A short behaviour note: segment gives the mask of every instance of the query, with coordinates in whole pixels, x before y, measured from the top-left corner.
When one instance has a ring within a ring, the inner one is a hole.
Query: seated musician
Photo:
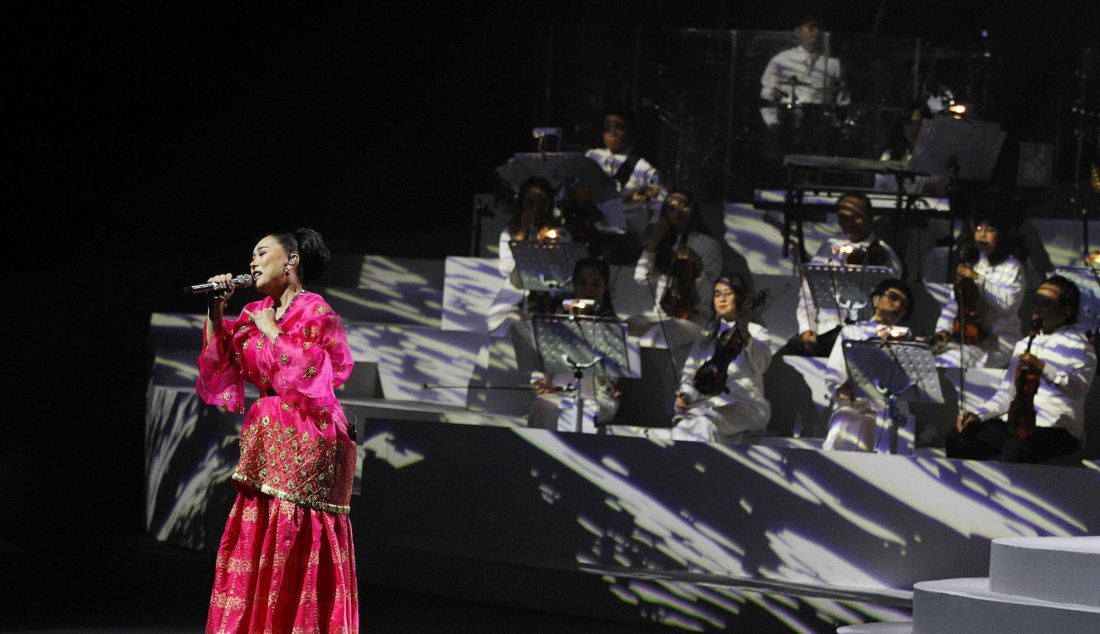
[[[810,264],[834,264],[838,266],[878,265],[889,267],[895,276],[900,277],[902,272],[901,260],[889,246],[874,236],[871,201],[864,193],[854,192],[844,195],[836,203],[837,222],[843,235],[823,242],[811,260]],[[790,340],[778,353],[804,356],[826,356],[830,352],[843,324],[843,318],[838,306],[815,306],[808,284],[803,280],[800,291],[797,312],[797,319],[800,334]]]
[[[612,107],[605,112],[602,130],[603,148],[594,148],[586,152],[586,156],[596,162],[613,179],[625,202],[641,202],[649,199],[663,200],[664,192],[658,170],[638,154],[633,145],[633,118],[626,108]]]
[[[977,221],[972,232],[973,241],[965,247],[957,266],[953,292],[942,312],[936,326],[937,364],[947,367],[958,367],[962,357],[967,367],[1005,368],[1011,359],[1013,348],[1020,338],[1020,324],[1018,313],[1024,295],[1024,271],[1019,261],[1009,253],[1011,241],[1011,225],[1001,218],[989,217]],[[959,297],[963,300],[963,314],[959,312]]]
[[[610,423],[618,409],[620,395],[611,377],[587,369],[580,383],[584,409],[582,414],[581,429],[577,429],[576,403],[570,386],[575,379],[571,374],[561,374],[548,378],[541,372],[532,372],[532,389],[540,396],[532,403],[527,426],[558,431],[595,433],[597,424]],[[574,299],[563,301],[557,313],[616,318],[610,291],[610,270],[608,264],[597,258],[587,258],[576,262],[573,275]]]
[[[510,241],[539,240],[568,240],[569,236],[561,229],[553,216],[555,188],[545,179],[532,176],[522,183],[517,194],[516,208],[508,224],[501,232],[499,243],[499,269],[502,276],[507,280],[495,299],[489,312],[487,326],[490,333],[498,336],[507,333],[509,325],[523,318],[522,305],[525,295],[510,245]]]
[[[843,340],[862,341],[873,339],[886,339],[909,338],[909,330],[899,325],[908,320],[913,310],[912,291],[908,285],[897,279],[887,279],[879,283],[871,293],[873,316],[867,322],[844,326],[831,352],[828,363],[827,387],[836,395],[837,406],[830,418],[827,435],[823,449],[873,451],[889,446],[887,434],[892,423],[885,420],[886,412],[876,410],[869,399],[862,397],[850,380],[843,349]],[[905,403],[899,403],[901,415],[906,416]]]
[[[675,190],[667,196],[662,206],[660,217],[653,227],[645,247],[635,267],[634,280],[648,289],[654,303],[651,309],[628,320],[631,333],[640,336],[660,328],[661,334],[670,347],[689,346],[708,319],[710,311],[710,289],[722,266],[722,257],[719,242],[705,233],[699,211],[692,194],[681,190]]]
[[[771,361],[770,337],[765,327],[750,322],[753,307],[744,287],[730,276],[723,276],[713,283],[712,301],[715,317],[708,328],[697,339],[683,368],[682,381],[675,405],[674,425],[671,430],[671,439],[676,440],[738,442],[747,432],[764,430],[770,418],[771,407],[764,395],[763,376]]]
[[[1083,434],[1085,400],[1096,371],[1097,359],[1095,351],[1082,329],[1076,326],[1080,300],[1079,288],[1068,279],[1055,275],[1047,279],[1035,292],[1032,335],[1018,342],[995,396],[975,412],[961,412],[946,439],[947,456],[953,458],[976,459],[999,459],[1006,462],[1040,462],[1078,451]]]
[[[911,103],[892,127],[886,146],[880,156],[881,161],[910,161],[923,123],[932,117],[932,113],[926,102],[918,100]],[[904,182],[904,193],[922,195],[940,195],[945,192],[947,179],[939,175],[908,176]],[[898,187],[897,178],[892,174],[876,174],[873,188],[877,191],[896,192]]]

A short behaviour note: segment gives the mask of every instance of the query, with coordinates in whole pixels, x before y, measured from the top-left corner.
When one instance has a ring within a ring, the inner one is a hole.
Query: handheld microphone
[[[253,277],[247,274],[243,274],[234,277],[228,285],[216,282],[209,282],[201,284],[183,287],[184,292],[190,294],[198,294],[224,290],[229,287],[236,288],[245,288],[252,287],[254,282]]]

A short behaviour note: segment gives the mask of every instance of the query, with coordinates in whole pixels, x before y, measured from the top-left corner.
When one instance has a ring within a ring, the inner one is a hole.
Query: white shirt
[[[697,370],[713,356],[718,338],[733,325],[721,320],[717,337],[704,333],[697,339],[684,365],[680,390],[693,405],[682,415],[677,417],[672,438],[706,441],[726,441],[745,431],[760,431],[766,428],[771,414],[770,404],[764,396],[763,376],[771,361],[770,336],[766,328],[751,322],[748,327],[749,338],[741,352],[728,366],[725,386],[729,391],[706,397],[701,395],[692,384]]]
[[[801,284],[796,316],[800,333],[812,330],[817,334],[823,334],[842,324],[843,320],[839,310],[835,305],[818,308],[814,306],[808,283],[804,279]],[[867,250],[876,239],[872,233],[862,241],[853,243],[843,237],[834,237],[821,244],[817,252],[810,261],[811,264],[833,264],[839,266],[848,266],[844,263],[847,256],[843,251],[844,247],[850,246]],[[888,262],[886,266],[890,268],[894,276],[900,278],[902,269],[901,262],[894,250],[882,241],[878,242],[886,253]]]
[[[850,97],[843,83],[840,62],[835,56],[827,58],[819,52],[808,52],[800,45],[777,53],[771,58],[761,77],[761,98],[770,103],[830,104],[845,105],[850,103]],[[776,107],[765,107],[760,110],[767,125],[775,125],[778,121]],[[793,87],[788,83],[792,78],[797,81]],[[835,100],[829,97],[835,95]]]
[[[703,267],[702,273],[696,280],[696,288],[698,300],[695,306],[697,314],[709,314],[712,303],[713,283],[721,273],[722,265],[721,248],[717,240],[699,232],[690,232],[687,239],[687,246],[700,257]],[[669,275],[659,273],[654,280],[656,254],[644,249],[634,270],[634,279],[637,283],[645,285],[653,290],[654,298],[654,312],[660,313],[660,302],[669,283]]]
[[[1038,333],[1031,344],[1031,354],[1041,359],[1045,365],[1034,400],[1037,427],[1063,427],[1078,439],[1082,435],[1084,424],[1084,403],[1096,371],[1097,359],[1094,349],[1081,328],[1070,326],[1061,328],[1050,334]],[[983,420],[998,417],[1007,413],[1016,393],[1015,377],[1020,355],[1027,349],[1027,339],[1021,339],[1016,345],[998,390],[992,399],[975,413]]]
[[[981,325],[988,337],[975,346],[966,346],[975,350],[966,353],[968,364],[989,367],[1004,367],[1010,360],[1014,346],[1021,338],[1018,312],[1024,295],[1024,276],[1023,267],[1017,259],[1011,256],[997,265],[992,265],[984,254],[979,254],[979,261],[972,267],[979,276],[977,284],[985,312]],[[936,330],[950,333],[959,308],[952,292],[936,324]]]
[[[664,200],[666,193],[657,170],[643,158],[639,158],[625,186],[621,186],[616,179],[616,186],[621,193],[643,192],[652,188],[656,188],[658,192],[656,196],[650,197],[656,200]],[[616,154],[605,148],[595,148],[586,152],[585,156],[597,162],[603,171],[613,178],[627,158],[628,154]]]

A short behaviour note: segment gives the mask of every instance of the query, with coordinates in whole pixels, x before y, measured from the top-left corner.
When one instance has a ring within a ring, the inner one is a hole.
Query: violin
[[[989,335],[981,324],[983,317],[983,306],[979,289],[975,280],[957,273],[955,279],[953,287],[958,310],[952,326],[951,338],[966,344],[976,344],[984,340]]]
[[[1016,394],[1010,406],[1007,417],[1009,426],[1015,429],[1017,436],[1021,438],[1026,438],[1035,430],[1036,412],[1034,404],[1034,397],[1038,389],[1041,376],[1038,372],[1018,364],[1016,371],[1015,380]],[[1041,326],[1041,319],[1035,317],[1030,330],[1026,353],[1030,354],[1031,345]]]
[[[695,307],[698,302],[698,293],[695,281],[700,272],[689,258],[687,243],[688,232],[686,230],[680,237],[674,258],[670,268],[668,285],[661,299],[660,305],[665,314],[681,319],[689,319],[695,311]]]
[[[704,396],[712,396],[722,392],[728,392],[727,382],[729,365],[739,356],[751,336],[735,324],[732,328],[728,329],[717,341],[714,353],[710,359],[700,366],[693,378],[693,386]],[[746,308],[741,310],[751,310],[766,302],[766,291],[760,291],[753,298]]]

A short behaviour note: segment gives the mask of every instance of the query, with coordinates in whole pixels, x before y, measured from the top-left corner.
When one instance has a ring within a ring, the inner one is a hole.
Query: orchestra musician
[[[773,134],[778,133],[782,137],[779,141],[781,152],[794,151],[820,153],[822,139],[815,138],[821,122],[821,107],[828,105],[846,105],[850,103],[850,97],[844,84],[840,61],[834,57],[825,55],[821,49],[822,22],[814,17],[805,17],[793,29],[799,45],[776,53],[769,61],[762,75],[760,96],[766,105],[760,109],[763,121]]]
[[[976,459],[999,459],[1006,462],[1041,462],[1060,456],[1072,454],[1078,450],[1084,429],[1084,405],[1097,365],[1096,353],[1083,330],[1076,325],[1080,301],[1080,291],[1073,282],[1057,274],[1048,278],[1037,290],[1034,297],[1032,335],[1016,343],[1011,361],[993,398],[977,410],[960,412],[946,439],[947,456],[951,458]]]
[[[598,424],[606,424],[612,420],[619,407],[620,394],[611,377],[597,373],[593,367],[585,371],[580,387],[584,409],[582,414],[581,429],[577,429],[576,401],[570,388],[575,378],[570,374],[562,374],[547,378],[542,372],[531,372],[532,388],[538,396],[532,404],[528,419],[528,427],[570,432],[595,433]],[[600,317],[617,317],[611,300],[610,269],[606,262],[597,258],[587,258],[576,262],[573,274],[574,298],[562,302],[559,313]]]
[[[669,347],[689,346],[709,318],[710,290],[722,267],[722,258],[720,244],[705,232],[700,214],[693,195],[684,190],[674,190],[668,194],[662,206],[661,213],[637,262],[634,273],[634,281],[647,287],[653,295],[653,308],[628,320],[631,333],[642,337],[656,326],[661,326]]]
[[[506,280],[491,306],[487,321],[488,332],[498,336],[506,334],[512,324],[524,318],[522,305],[525,295],[510,245],[510,241],[540,240],[568,240],[569,236],[558,224],[553,215],[555,189],[546,179],[539,177],[530,177],[522,183],[518,191],[515,210],[507,225],[500,234],[498,267],[501,275]]]
[[[1020,337],[1020,321],[1018,315],[1024,292],[1024,272],[1021,263],[1010,252],[1012,225],[1000,217],[984,217],[975,224],[971,234],[972,238],[961,253],[953,289],[936,325],[937,366],[957,367],[962,359],[967,367],[1004,368],[1010,361],[1013,349]],[[959,297],[963,300],[963,315],[959,310]]]
[[[914,309],[913,294],[909,286],[899,279],[887,279],[879,283],[871,293],[873,312],[872,318],[866,322],[844,326],[833,348],[828,361],[827,387],[835,394],[838,405],[830,418],[824,449],[868,451],[885,450],[888,446],[888,436],[892,421],[887,420],[888,412],[876,410],[869,399],[862,395],[850,381],[842,346],[844,340],[861,341],[875,339],[894,340],[911,338],[909,330],[901,325],[909,319]],[[904,403],[899,403],[899,415],[908,416]],[[912,438],[912,428],[908,438]],[[899,438],[899,448],[903,444]]]
[[[836,204],[837,222],[843,235],[825,240],[811,260],[810,264],[831,264],[843,267],[867,265],[876,265],[889,267],[895,277],[901,277],[902,267],[900,260],[894,250],[875,236],[872,219],[872,204],[868,197],[860,192],[850,192],[841,197]],[[802,356],[825,356],[829,354],[843,324],[843,319],[838,306],[815,306],[808,284],[803,280],[801,285],[797,310],[798,332],[778,353]]]
[[[633,144],[633,115],[624,107],[611,107],[604,114],[602,129],[602,139],[604,147],[591,149],[586,152],[586,156],[596,162],[614,181],[625,203],[640,202],[651,199],[660,201],[664,199],[665,193],[658,170],[636,151]]]
[[[714,318],[707,330],[700,334],[693,346],[683,369],[681,386],[676,398],[674,424],[669,433],[672,440],[739,442],[747,432],[764,430],[770,418],[771,407],[764,395],[763,376],[771,361],[770,336],[765,327],[751,322],[753,305],[741,283],[730,276],[721,276],[714,282],[711,294]]]

